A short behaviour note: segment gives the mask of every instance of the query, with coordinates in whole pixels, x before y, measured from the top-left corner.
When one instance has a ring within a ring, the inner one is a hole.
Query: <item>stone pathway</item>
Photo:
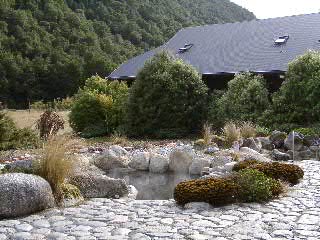
[[[213,208],[205,204],[192,204],[190,208],[182,209],[175,205],[174,201],[135,201],[100,199],[93,199],[78,207],[59,210],[55,209],[21,219],[0,221],[0,240],[9,239],[83,239],[87,240],[94,239],[194,239],[214,239],[218,240],[233,239],[292,239],[297,240],[302,239],[315,240],[320,239],[320,161],[304,161],[298,163],[305,171],[305,178],[299,185],[289,189],[287,196],[273,201],[267,204],[250,204],[232,205],[221,208]]]

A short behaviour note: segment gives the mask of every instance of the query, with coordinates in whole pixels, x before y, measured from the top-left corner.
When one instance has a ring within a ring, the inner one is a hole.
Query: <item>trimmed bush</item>
[[[239,195],[238,199],[244,202],[264,202],[269,200],[283,192],[283,187],[279,181],[266,176],[265,174],[259,171],[252,169],[246,169],[240,171],[236,178],[236,183],[240,186]]]
[[[261,115],[267,108],[269,104],[268,95],[268,91],[263,77],[248,73],[236,74],[235,78],[228,83],[228,89],[216,103],[217,109],[218,110],[214,111],[217,116],[211,116],[211,119],[217,118],[217,117],[224,120],[224,122],[231,121],[246,121],[257,122],[257,120]]]
[[[239,162],[234,165],[232,170],[237,172],[239,171],[247,168],[260,163],[259,161],[252,159],[253,160],[249,159],[251,160],[247,160],[241,161]]]
[[[309,126],[320,121],[320,103],[319,99],[320,93],[320,53],[315,51],[309,51],[309,52],[299,57],[289,64],[288,70],[286,75],[286,79],[283,83],[279,91],[273,95],[273,105],[265,113],[262,117],[261,120],[270,126],[282,130],[287,130],[289,131],[297,127],[304,126]]]
[[[93,76],[86,81],[84,88],[80,90],[74,99],[74,103],[71,110],[70,117],[70,124],[74,131],[79,132],[84,137],[95,137],[110,134],[122,127],[124,122],[125,104],[127,100],[128,88],[125,83],[116,81],[108,81],[97,76]]]
[[[257,170],[263,173],[267,176],[278,180],[283,180],[281,181],[287,182],[293,185],[297,184],[301,178],[303,178],[304,174],[303,170],[298,166],[293,164],[288,164],[276,162],[264,163],[257,163],[253,160],[247,160],[249,161],[244,161],[239,163],[235,165],[233,169],[234,171],[238,171],[242,169],[252,169]]]
[[[267,177],[261,172],[251,169],[246,169],[225,178],[212,178],[200,179],[182,182],[177,185],[174,191],[174,198],[177,204],[183,205],[190,202],[206,202],[214,206],[219,206],[239,202],[263,202],[271,199],[279,195],[283,190],[281,183],[277,180]]]
[[[141,71],[138,73],[137,78],[130,90],[129,98],[127,108],[127,122],[128,134],[131,136],[145,136],[161,138],[168,138],[177,137],[189,134],[193,131],[201,130],[201,127],[206,117],[207,108],[206,107],[208,98],[207,94],[208,90],[205,84],[202,82],[200,74],[191,66],[175,58],[166,52],[161,52],[145,64]]]
[[[239,189],[239,186],[230,176],[229,178],[215,178],[199,179],[188,181],[182,182],[177,185],[174,191],[174,198],[177,203],[183,205],[190,202],[205,202],[209,203],[214,206],[219,206],[228,204],[236,202],[237,197]]]

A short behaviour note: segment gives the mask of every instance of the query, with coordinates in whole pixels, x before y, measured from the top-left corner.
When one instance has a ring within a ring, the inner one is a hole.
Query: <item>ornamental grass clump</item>
[[[240,130],[234,122],[230,122],[226,124],[223,129],[223,134],[225,141],[225,143],[227,147],[231,147],[233,144],[235,142],[239,140],[240,140],[241,136],[241,132]]]
[[[43,149],[43,154],[41,159],[35,163],[35,169],[36,174],[42,177],[48,181],[51,187],[58,203],[62,199],[61,187],[63,183],[64,185],[65,180],[73,174],[74,166],[74,161],[72,157],[68,152],[70,146],[70,142],[67,138],[63,137],[53,137],[48,140]]]
[[[240,130],[242,138],[246,139],[249,138],[256,137],[257,134],[256,127],[252,122],[245,121],[240,124]]]

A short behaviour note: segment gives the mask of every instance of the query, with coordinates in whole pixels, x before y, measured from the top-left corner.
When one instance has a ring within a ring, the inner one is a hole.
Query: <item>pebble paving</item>
[[[163,201],[139,201],[100,199],[92,199],[77,207],[62,209],[55,209],[19,219],[0,221],[0,240],[13,239],[57,239],[66,240],[81,239],[85,240],[98,239],[132,239],[136,240],[151,239],[214,239],[218,240],[245,239],[277,240],[284,239],[290,239],[297,240],[301,239],[316,240],[320,239],[320,161],[303,161],[298,163],[305,170],[305,177],[301,183],[289,189],[287,195],[266,204],[242,204],[232,205],[220,208],[213,208],[204,204],[195,204],[189,208],[178,207],[173,200]]]

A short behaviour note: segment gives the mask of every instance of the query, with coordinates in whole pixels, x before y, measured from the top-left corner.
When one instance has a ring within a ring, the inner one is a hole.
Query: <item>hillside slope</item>
[[[189,26],[249,20],[254,18],[253,14],[227,0],[200,0],[196,1],[188,0],[86,0],[0,0],[0,101],[8,102],[10,107],[25,107],[28,101],[33,101],[41,99],[48,100],[73,94],[83,83],[86,78],[96,73],[102,76],[106,76],[121,63],[127,59],[144,51],[162,44],[175,34],[179,29]]]

